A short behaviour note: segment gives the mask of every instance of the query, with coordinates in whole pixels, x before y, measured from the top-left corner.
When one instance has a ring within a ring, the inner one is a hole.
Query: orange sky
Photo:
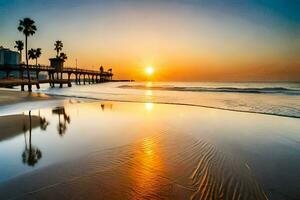
[[[29,38],[29,48],[41,47],[43,52],[40,63],[49,65],[48,58],[55,56],[53,44],[55,40],[62,40],[64,44],[64,51],[69,56],[66,65],[75,67],[75,59],[78,59],[78,66],[97,70],[101,64],[106,68],[112,67],[117,79],[125,79],[146,80],[145,67],[152,66],[156,69],[152,79],[159,81],[250,81],[265,80],[300,80],[300,51],[299,24],[288,23],[274,13],[267,13],[261,18],[254,19],[245,17],[240,12],[234,14],[225,9],[221,10],[184,3],[138,3],[129,1],[124,3],[108,3],[98,6],[91,3],[60,10],[54,6],[47,9],[39,8],[22,8],[20,14],[16,15],[1,23],[5,29],[0,33],[5,36],[0,38],[0,44],[6,47],[13,48],[14,40],[23,39],[22,35],[16,31],[18,19],[28,15],[36,21],[39,30],[34,36]]]

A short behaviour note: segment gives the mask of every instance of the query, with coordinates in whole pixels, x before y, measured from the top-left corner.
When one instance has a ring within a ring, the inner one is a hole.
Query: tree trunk
[[[22,50],[20,50],[20,57],[19,64],[23,63],[22,62]]]
[[[31,82],[30,77],[29,67],[28,62],[28,52],[27,41],[28,37],[26,35],[25,38],[25,42],[26,56],[26,63],[27,69],[28,83],[28,91],[31,92],[32,92]]]
[[[31,132],[32,126],[31,115],[31,111],[29,111],[29,151],[30,153],[28,154],[31,154]]]
[[[36,78],[38,82],[39,80],[39,74],[37,62],[38,59],[36,57]]]

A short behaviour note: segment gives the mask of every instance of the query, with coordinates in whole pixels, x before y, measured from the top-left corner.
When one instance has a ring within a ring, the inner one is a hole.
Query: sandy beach
[[[41,1],[27,0],[1,0],[0,6],[0,200],[196,200],[300,200],[300,0],[287,1],[281,0],[157,0],[153,1],[123,0],[106,1],[102,0],[45,0]]]
[[[46,122],[44,127],[34,126],[31,131],[27,130],[20,130],[19,134],[3,140],[0,146],[0,158],[9,158],[4,166],[0,167],[2,171],[0,175],[0,199],[141,199],[295,199],[299,194],[299,171],[300,163],[298,155],[299,127],[299,119],[248,113],[242,113],[206,108],[177,105],[170,105],[147,103],[125,103],[109,102],[81,103],[66,104],[62,106],[32,110],[32,117],[38,119],[42,117]],[[34,168],[20,161],[25,146],[31,146],[38,154],[34,154]],[[30,134],[31,143],[24,143]],[[17,115],[10,118],[17,119]],[[0,123],[3,127],[3,119]],[[293,176],[289,175],[292,170]]]
[[[24,114],[20,114],[18,115],[0,116],[1,123],[0,124],[0,128],[1,132],[0,137],[0,141],[9,139],[15,137],[23,132],[24,132],[28,131],[29,127],[30,127],[28,118],[30,118],[26,115]],[[40,125],[40,118],[37,116],[32,116],[31,121],[31,128],[35,128]],[[17,127],[16,125],[17,123]]]
[[[46,100],[55,99],[55,97],[51,97],[47,95],[44,94],[32,93],[18,91],[2,90],[0,88],[0,106],[11,104],[27,102],[36,101]]]

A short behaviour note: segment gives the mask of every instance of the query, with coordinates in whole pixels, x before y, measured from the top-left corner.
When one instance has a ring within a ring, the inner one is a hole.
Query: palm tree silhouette
[[[38,49],[30,49],[28,52],[29,59],[33,59],[34,61],[34,58],[36,62],[35,66],[36,65],[37,68],[37,63],[39,62],[37,62],[39,57],[41,56],[42,52],[41,53],[41,48],[36,48]]]
[[[30,59],[34,60],[35,58],[36,64],[35,62],[36,70],[36,77],[38,81],[38,66],[37,62],[38,64],[38,59],[41,55],[42,54],[41,52],[41,48],[36,48],[38,49],[30,49],[28,52],[29,59]]]
[[[22,50],[24,49],[24,45],[23,41],[19,40],[17,40],[16,42],[15,40],[15,44],[14,48],[15,48],[19,51],[20,55],[20,64],[22,60]]]
[[[32,138],[31,134],[32,128],[31,111],[29,111],[29,143],[27,143],[26,138],[26,131],[25,134],[25,149],[22,154],[22,159],[23,163],[33,167],[42,157],[42,153],[40,149],[32,145]]]
[[[30,79],[30,75],[28,61],[28,37],[34,35],[37,29],[35,25],[35,23],[32,19],[28,18],[24,18],[24,19],[19,21],[18,31],[22,32],[25,36],[25,42],[26,64],[27,68],[28,84],[28,91],[31,92],[32,92],[32,88]]]
[[[42,54],[41,49],[42,48],[37,48],[35,52],[35,55],[36,59],[35,57],[36,61],[36,66],[37,68],[38,58],[40,58],[41,54]]]
[[[60,53],[59,58],[63,60],[64,62],[67,58],[67,55],[64,53]]]
[[[108,71],[109,73],[110,78],[112,81],[112,69],[111,67]]]
[[[31,49],[28,51],[28,55],[29,59],[33,59],[32,60],[36,59],[36,50],[35,49]],[[36,76],[37,80],[38,78],[38,74],[36,73],[37,78]],[[37,66],[36,67],[37,69]]]
[[[59,58],[59,53],[62,49],[63,48],[63,44],[62,41],[58,40],[57,40],[54,45],[55,46],[54,50],[56,50],[57,54],[57,58]]]
[[[33,59],[32,60],[36,59],[36,50],[35,49],[31,49],[29,50],[28,51],[28,55],[29,59]]]

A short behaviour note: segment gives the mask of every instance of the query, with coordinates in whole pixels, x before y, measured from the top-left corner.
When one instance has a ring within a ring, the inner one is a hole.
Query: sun
[[[154,68],[150,66],[148,68],[147,66],[145,70],[147,75],[151,76],[154,72]]]

